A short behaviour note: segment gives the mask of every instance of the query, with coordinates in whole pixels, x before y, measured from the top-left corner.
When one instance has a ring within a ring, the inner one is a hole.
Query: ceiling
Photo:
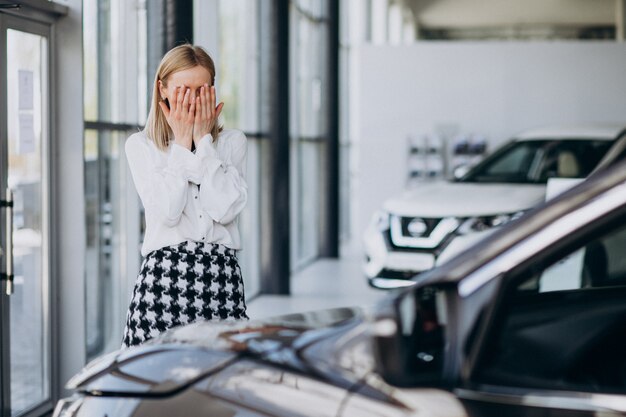
[[[616,1],[622,0],[402,0],[415,15],[418,28],[475,28],[498,27],[536,26],[615,26],[616,12]]]

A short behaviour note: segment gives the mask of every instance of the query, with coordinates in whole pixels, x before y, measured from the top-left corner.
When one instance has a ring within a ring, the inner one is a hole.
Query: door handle
[[[1,274],[2,276],[2,280],[6,281],[6,294],[9,295],[13,294],[14,286],[13,278],[14,280],[13,267],[13,196],[11,188],[7,188],[5,196],[5,200],[0,200],[0,207],[6,208],[6,221],[5,225],[6,231],[6,249],[3,251],[5,256],[5,272]]]

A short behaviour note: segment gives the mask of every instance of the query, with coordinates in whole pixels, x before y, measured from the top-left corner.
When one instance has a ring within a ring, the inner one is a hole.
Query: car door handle
[[[6,210],[6,221],[5,225],[6,233],[6,247],[4,251],[0,252],[0,255],[4,255],[5,261],[5,271],[1,275],[2,280],[6,282],[6,294],[9,295],[13,294],[14,288],[13,259],[13,194],[11,189],[7,188],[5,196],[5,200],[0,200],[0,207],[5,208]]]

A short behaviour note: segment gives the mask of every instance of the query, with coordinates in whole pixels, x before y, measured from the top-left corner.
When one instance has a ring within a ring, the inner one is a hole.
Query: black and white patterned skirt
[[[247,319],[242,276],[236,256],[236,251],[220,244],[193,242],[190,241],[152,251],[143,261],[134,289],[127,316],[122,346],[128,347],[137,345],[160,334],[167,329],[201,320],[236,320]]]

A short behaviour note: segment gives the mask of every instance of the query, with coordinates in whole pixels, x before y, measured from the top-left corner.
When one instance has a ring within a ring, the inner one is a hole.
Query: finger
[[[194,119],[195,118],[196,108],[196,99],[195,92],[191,94],[189,110],[189,114],[190,118]]]
[[[182,110],[183,103],[184,99],[185,91],[183,86],[179,86],[177,92],[176,104],[177,103],[176,111],[179,112]]]
[[[207,82],[204,87],[204,101],[203,105],[204,115],[205,120],[209,120],[211,115],[210,100],[210,88]]]
[[[201,97],[199,94],[195,99],[195,110],[194,119],[195,123],[197,123],[201,120],[202,116],[202,108]]]
[[[167,119],[169,119],[170,113],[170,111],[164,101],[159,101],[158,103],[166,118]]]
[[[224,104],[222,101],[217,107],[215,117],[216,122],[219,117],[224,106]]]
[[[206,84],[201,87],[199,96],[200,98],[200,102],[201,106],[200,109],[200,116],[201,118],[206,119],[207,113],[207,101],[206,92],[207,92],[206,88]]]
[[[210,100],[209,105],[210,103],[210,108],[213,114],[216,108],[216,101],[215,88],[216,87],[212,86],[210,88]]]
[[[170,112],[172,112],[176,110],[176,102],[177,92],[177,88],[175,88],[172,96],[172,100],[168,100],[169,108]]]
[[[197,96],[195,91],[191,91],[189,100],[190,106],[193,105],[195,109],[196,99]]]
[[[185,92],[182,103],[183,107],[183,112],[187,112],[189,108],[190,89],[186,87]]]

